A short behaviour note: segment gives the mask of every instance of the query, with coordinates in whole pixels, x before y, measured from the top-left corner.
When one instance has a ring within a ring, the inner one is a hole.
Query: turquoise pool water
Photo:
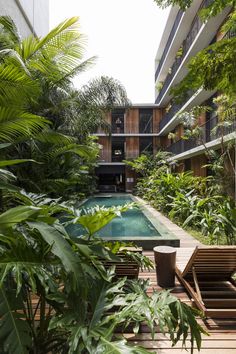
[[[141,236],[139,237],[161,236],[160,234],[153,225],[138,207],[135,208],[123,213],[121,217],[118,217],[114,219],[97,233],[101,237],[122,237]],[[132,202],[132,199],[128,196],[113,196],[111,197],[95,197],[90,199],[84,203],[81,207],[83,209],[88,209],[97,205],[107,207],[122,205]],[[73,237],[78,236],[84,234],[84,230],[82,226],[78,225],[70,225],[68,231]]]

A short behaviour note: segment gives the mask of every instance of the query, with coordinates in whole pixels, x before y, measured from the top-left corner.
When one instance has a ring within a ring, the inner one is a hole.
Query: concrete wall
[[[0,0],[0,15],[7,15],[11,17],[16,24],[20,33],[23,38],[28,36],[32,33],[34,28],[35,34],[40,37],[46,35],[49,30],[49,0]]]

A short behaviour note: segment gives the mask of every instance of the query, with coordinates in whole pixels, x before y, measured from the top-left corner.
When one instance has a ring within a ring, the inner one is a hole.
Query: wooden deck
[[[236,354],[236,319],[226,318],[220,319],[210,318],[203,320],[199,318],[198,321],[208,332],[211,336],[204,336],[200,353],[203,354]],[[161,333],[157,331],[153,341],[147,327],[143,326],[140,334],[136,335],[129,333],[125,335],[128,340],[135,345],[140,345],[154,353],[163,354],[182,354],[187,352],[181,348],[181,342],[174,347],[171,346],[171,342]],[[199,242],[195,240],[190,236],[188,237],[185,233],[181,239],[181,247],[179,256],[178,256],[181,262],[186,263],[186,260],[189,259],[189,252],[186,248],[191,247],[195,247]],[[148,272],[142,272],[139,274],[139,278],[146,279],[150,279],[150,287],[148,291],[151,297],[153,289],[162,290],[157,284],[155,270]],[[189,305],[193,305],[185,290],[176,278],[175,287],[172,292],[175,296]],[[147,251],[143,253],[148,256],[153,260],[154,259],[154,255],[152,251]],[[187,348],[190,353],[190,341]],[[193,353],[199,353],[196,348]]]

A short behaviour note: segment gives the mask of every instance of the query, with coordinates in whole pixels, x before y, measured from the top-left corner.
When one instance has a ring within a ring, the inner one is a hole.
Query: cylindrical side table
[[[170,288],[175,286],[175,275],[176,253],[176,249],[172,247],[168,246],[158,246],[153,248],[155,261],[157,281],[158,285],[164,288]]]

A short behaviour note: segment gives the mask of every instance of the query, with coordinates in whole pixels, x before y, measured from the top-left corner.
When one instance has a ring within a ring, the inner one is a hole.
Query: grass
[[[205,245],[227,245],[227,241],[225,236],[220,236],[222,237],[218,240],[215,238],[211,238],[208,236],[204,235],[199,231],[190,227],[185,227],[184,229],[191,235],[200,242]]]
[[[214,244],[211,239],[207,236],[203,235],[201,232],[191,228],[192,227],[185,227],[184,229],[192,236],[200,242],[205,245],[210,245]]]

